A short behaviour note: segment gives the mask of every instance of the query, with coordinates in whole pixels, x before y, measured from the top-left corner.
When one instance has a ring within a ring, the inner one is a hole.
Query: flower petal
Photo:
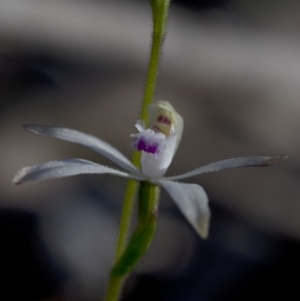
[[[143,174],[149,178],[161,178],[164,174],[171,163],[176,149],[176,133],[161,141],[159,145],[159,152],[156,154],[154,154],[142,151],[141,162],[142,170]]]
[[[220,161],[203,166],[183,174],[175,176],[170,177],[166,177],[163,179],[170,180],[177,180],[199,175],[204,173],[213,172],[225,169],[229,169],[245,167],[264,167],[272,165],[280,162],[288,158],[288,156],[275,156],[271,157],[265,156],[255,156],[251,157],[245,157],[229,159]]]
[[[22,125],[25,129],[33,133],[56,138],[70,142],[77,143],[90,148],[97,152],[106,157],[118,165],[126,170],[136,174],[141,175],[141,174],[133,164],[120,152],[109,144],[102,140],[98,138],[91,135],[80,132],[72,129],[55,127],[35,125]]]
[[[13,179],[13,184],[21,184],[26,182],[44,180],[54,178],[58,178],[76,175],[83,174],[110,174],[126,178],[141,179],[139,176],[133,175],[101,165],[86,160],[78,159],[67,159],[65,160],[53,161],[47,162],[42,164],[23,168],[17,173]]]
[[[203,238],[207,238],[208,234],[210,218],[210,210],[208,206],[208,198],[203,188],[196,184],[189,184],[177,182],[168,181],[164,180],[158,180],[162,187],[164,187],[179,208],[183,214],[191,224],[199,235]]]

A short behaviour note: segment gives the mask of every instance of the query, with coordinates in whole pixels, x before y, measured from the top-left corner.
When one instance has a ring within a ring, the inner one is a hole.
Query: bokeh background
[[[283,298],[287,300],[299,300],[300,236],[300,153],[299,131],[300,122],[300,2],[295,0],[252,1],[248,0],[173,0],[156,99],[170,100],[184,118],[185,128],[182,142],[167,174],[178,174],[202,165],[227,158],[256,155],[289,155],[289,159],[273,167],[233,170],[199,176],[188,181],[201,184],[209,195],[212,214],[210,235],[207,241],[200,240],[167,195],[162,192],[157,235],[149,253],[129,280],[123,296],[123,300],[224,301]],[[13,175],[22,167],[56,159],[79,157],[105,164],[111,163],[92,151],[76,145],[32,135],[22,129],[21,124],[32,123],[69,127],[98,136],[120,149],[130,158],[131,152],[129,135],[135,131],[134,124],[139,115],[148,61],[151,27],[151,13],[148,0],[55,0],[49,1],[27,0],[0,0],[0,242],[0,300],[94,301],[101,300],[111,264],[126,182],[110,176],[83,176],[17,186],[10,185]]]

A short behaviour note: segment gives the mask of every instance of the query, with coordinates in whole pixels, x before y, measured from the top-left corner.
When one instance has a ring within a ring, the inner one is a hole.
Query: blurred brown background
[[[124,296],[125,300],[226,300],[251,299],[255,296],[300,296],[291,274],[300,267],[299,255],[300,223],[299,181],[300,143],[297,135],[300,125],[300,5],[298,1],[263,1],[180,0],[172,2],[167,36],[156,98],[169,100],[184,118],[185,128],[182,142],[167,174],[178,174],[208,163],[228,158],[256,155],[290,155],[288,160],[274,167],[235,170],[205,175],[188,180],[201,184],[211,199],[212,221],[210,238],[204,242],[199,239],[166,195],[162,193],[159,227],[153,248],[130,280]],[[4,300],[97,300],[102,296],[111,263],[125,185],[124,181],[112,177],[90,176],[48,181],[15,187],[11,185],[11,178],[21,167],[55,159],[79,157],[105,164],[111,164],[96,153],[79,146],[28,134],[20,126],[25,123],[47,124],[72,128],[98,136],[120,149],[130,158],[131,152],[129,135],[135,131],[134,124],[139,115],[147,67],[151,28],[151,13],[148,1],[95,0],[75,1],[0,0],[0,156],[1,160],[0,189],[0,227],[2,243],[0,262]]]

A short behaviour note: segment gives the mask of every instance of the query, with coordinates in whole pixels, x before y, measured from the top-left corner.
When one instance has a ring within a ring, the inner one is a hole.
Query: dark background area
[[[290,161],[267,169],[229,171],[194,179],[208,192],[212,214],[210,236],[205,242],[196,235],[166,194],[162,193],[158,232],[153,247],[129,280],[123,296],[123,300],[213,301],[267,299],[299,299],[297,276],[300,265],[299,147],[298,137],[300,93],[298,60],[300,55],[299,27],[300,7],[296,1],[263,1],[173,0],[163,63],[157,97],[170,100],[185,119],[184,137],[169,173],[181,173],[206,163],[238,156],[288,154]],[[79,177],[13,187],[10,182],[15,172],[22,167],[53,159],[79,157],[106,164],[110,164],[95,154],[78,146],[30,135],[21,129],[22,123],[36,123],[70,127],[99,136],[130,156],[130,135],[137,117],[145,79],[150,29],[150,8],[142,1],[46,1],[0,1],[0,149],[2,172],[0,183],[0,248],[1,300],[43,300],[78,301],[101,300],[111,265],[125,182],[111,177]]]

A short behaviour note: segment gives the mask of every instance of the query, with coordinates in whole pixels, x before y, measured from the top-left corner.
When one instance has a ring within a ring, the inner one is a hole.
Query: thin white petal
[[[77,143],[90,148],[97,152],[106,157],[118,165],[126,170],[136,174],[141,174],[133,164],[120,152],[109,144],[102,140],[98,138],[91,135],[80,132],[72,129],[55,127],[35,125],[24,125],[24,128],[28,130],[33,133],[56,138],[70,142]]]
[[[141,179],[137,176],[128,174],[128,173],[117,170],[85,160],[79,159],[65,159],[67,160],[52,161],[37,165],[23,168],[17,173],[13,179],[13,184],[20,184],[31,181],[36,181],[70,176],[82,174],[110,174],[126,178]]]
[[[219,170],[246,167],[264,167],[272,165],[281,162],[287,158],[287,156],[275,156],[271,157],[267,156],[256,156],[252,157],[245,157],[229,159],[220,161],[203,166],[183,174],[175,176],[163,178],[169,180],[178,180],[198,175],[205,173],[219,171]]]
[[[161,180],[157,181],[165,188],[171,197],[179,208],[183,214],[191,224],[199,235],[203,238],[207,238],[208,234],[210,218],[210,210],[208,206],[208,198],[203,188],[196,184],[188,184],[184,183]]]

